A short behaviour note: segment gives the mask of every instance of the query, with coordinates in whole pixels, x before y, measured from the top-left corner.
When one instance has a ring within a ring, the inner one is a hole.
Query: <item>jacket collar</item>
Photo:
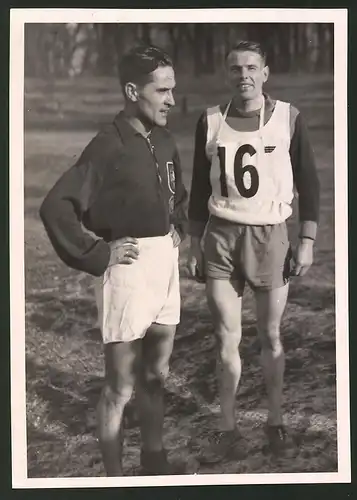
[[[125,142],[126,142],[133,138],[133,137],[138,136],[143,137],[129,122],[125,115],[124,111],[123,110],[118,113],[114,119],[114,124],[118,131],[124,143]]]

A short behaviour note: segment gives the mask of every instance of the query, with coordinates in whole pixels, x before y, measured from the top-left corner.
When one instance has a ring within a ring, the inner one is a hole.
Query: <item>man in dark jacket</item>
[[[143,475],[183,473],[182,468],[169,464],[163,445],[163,384],[168,373],[176,326],[179,322],[180,308],[178,257],[178,245],[184,236],[186,219],[185,208],[187,193],[183,184],[179,157],[175,143],[166,126],[168,113],[174,104],[175,75],[170,58],[160,49],[153,47],[139,47],[126,54],[121,61],[119,68],[120,79],[125,101],[124,109],[115,117],[114,121],[98,133],[87,146],[78,160],[57,182],[48,194],[41,207],[40,214],[48,235],[57,254],[68,266],[95,276],[95,290],[105,355],[105,381],[98,408],[99,437],[105,469],[108,476],[122,476],[122,429],[124,408],[131,398],[135,384],[138,403],[142,437],[141,466]]]

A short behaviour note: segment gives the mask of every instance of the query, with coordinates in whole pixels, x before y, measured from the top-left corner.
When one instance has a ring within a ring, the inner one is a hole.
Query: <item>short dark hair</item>
[[[241,51],[249,51],[254,52],[260,55],[265,66],[267,59],[267,54],[260,43],[253,41],[246,40],[242,40],[237,42],[229,49],[229,50],[226,54],[226,61],[228,57],[232,52]]]
[[[125,84],[129,82],[132,82],[141,84],[148,80],[148,75],[157,69],[158,67],[169,66],[173,67],[172,61],[169,55],[161,49],[155,46],[140,45],[131,49],[121,59],[118,66],[119,78],[122,88],[124,88]]]

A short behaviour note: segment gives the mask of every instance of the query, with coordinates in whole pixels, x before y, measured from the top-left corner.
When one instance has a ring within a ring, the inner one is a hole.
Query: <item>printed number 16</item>
[[[250,144],[245,144],[240,146],[236,153],[234,160],[234,175],[237,188],[241,196],[245,198],[251,198],[257,193],[259,186],[259,178],[257,169],[252,165],[242,165],[242,161],[244,154],[248,153],[252,157],[256,152],[255,148]],[[220,174],[221,195],[228,198],[228,194],[226,174],[226,162],[225,147],[218,146],[218,154],[220,162],[221,176]],[[246,172],[249,172],[251,180],[251,184],[249,188],[245,187],[243,178]]]

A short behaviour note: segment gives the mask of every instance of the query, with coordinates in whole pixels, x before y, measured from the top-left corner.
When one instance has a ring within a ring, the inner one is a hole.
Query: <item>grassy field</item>
[[[95,433],[95,409],[101,388],[104,366],[99,332],[96,326],[96,313],[91,277],[72,271],[59,261],[51,247],[38,216],[38,209],[45,194],[62,172],[70,166],[103,121],[112,119],[122,103],[115,80],[94,80],[49,82],[25,81],[25,210],[26,332],[28,477],[79,477],[104,475]],[[246,290],[243,303],[243,338],[241,346],[243,373],[238,396],[237,420],[250,446],[249,458],[241,462],[223,462],[213,468],[201,468],[200,473],[323,472],[337,471],[334,268],[334,194],[333,141],[333,82],[330,76],[295,76],[272,77],[269,89],[273,96],[290,101],[300,108],[308,122],[316,155],[321,185],[321,223],[315,254],[315,264],[305,277],[292,280],[287,309],[282,323],[283,340],[286,351],[285,416],[297,445],[294,457],[274,460],[263,452],[266,399],[259,359],[259,345],[256,338],[254,305],[250,291]],[[167,409],[165,442],[171,456],[193,457],[205,430],[215,425],[218,409],[214,366],[215,362],[213,331],[202,285],[190,280],[184,267],[187,251],[187,241],[181,245],[182,320],[177,334],[166,393]],[[190,82],[182,79],[177,91],[177,109],[171,116],[171,128],[175,133],[182,159],[186,187],[190,186],[194,125],[201,110],[226,98],[217,79]],[[135,474],[139,459],[139,431],[132,407],[126,417],[125,474]],[[296,213],[289,223],[292,239],[296,238]],[[181,111],[184,95],[188,106],[187,114]]]

